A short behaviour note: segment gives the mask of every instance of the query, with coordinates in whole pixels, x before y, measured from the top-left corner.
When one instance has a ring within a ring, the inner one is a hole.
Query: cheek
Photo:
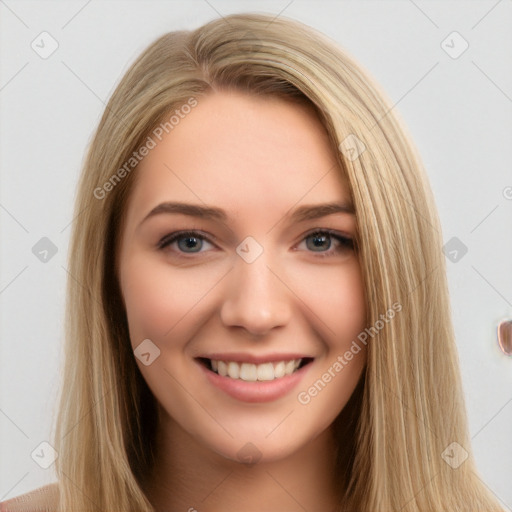
[[[297,390],[296,399],[300,408],[315,424],[317,430],[323,430],[331,424],[348,402],[360,378],[367,360],[367,349],[365,345],[357,342],[357,336],[366,328],[366,306],[364,290],[359,264],[355,260],[353,264],[317,274],[314,281],[315,285],[303,289],[308,299],[307,305],[317,318],[311,320],[322,335],[326,349],[318,364]]]
[[[309,273],[297,273],[295,278],[297,285],[297,294],[313,315],[309,315],[312,323],[318,325],[325,340],[339,349],[348,344],[365,328],[366,318],[366,304],[361,272],[358,263],[356,259],[343,266],[321,267]]]
[[[207,283],[194,273],[186,273],[174,270],[164,264],[145,257],[135,255],[125,261],[122,267],[121,278],[121,286],[124,299],[132,343],[136,344],[145,338],[161,340],[178,328],[184,318],[192,312],[205,293]]]
[[[363,283],[360,269],[358,263],[344,276],[343,280],[337,283],[337,287],[343,290],[340,296],[339,301],[331,312],[332,321],[335,325],[335,332],[339,333],[348,334],[352,341],[365,327],[366,323],[367,309]]]

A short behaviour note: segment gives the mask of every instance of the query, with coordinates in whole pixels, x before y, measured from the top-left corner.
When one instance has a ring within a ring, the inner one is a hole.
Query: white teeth
[[[219,375],[223,376],[227,376],[227,366],[225,362],[223,361],[218,361],[218,371]]]
[[[294,371],[295,367],[295,361],[293,360],[286,362],[285,367],[285,374],[290,374]]]
[[[283,362],[278,362],[274,367],[274,377],[276,378],[280,378],[284,376],[285,374],[285,363]]]
[[[239,376],[241,380],[248,381],[256,381],[258,377],[257,373],[257,369],[256,365],[248,363],[243,363],[240,367],[240,369]],[[232,364],[237,364],[238,366],[237,362]]]
[[[212,370],[223,376],[250,382],[259,381],[269,381],[289,375],[293,373],[297,370],[301,363],[302,359],[297,359],[272,363],[255,364],[249,363],[240,363],[232,361],[211,360],[211,366]]]
[[[229,377],[233,378],[234,379],[238,379],[240,375],[240,368],[238,364],[234,362],[229,362],[227,366],[227,370]]]
[[[274,368],[272,364],[273,363],[264,363],[266,364],[261,364],[257,366],[257,376],[259,381],[266,381],[273,380],[274,378]]]

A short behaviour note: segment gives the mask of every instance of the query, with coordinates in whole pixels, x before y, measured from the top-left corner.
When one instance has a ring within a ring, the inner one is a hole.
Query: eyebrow
[[[178,202],[165,202],[158,205],[151,210],[142,221],[141,224],[151,217],[161,214],[181,214],[193,217],[209,220],[216,220],[224,222],[228,221],[228,215],[223,209],[212,206]],[[302,222],[319,218],[329,215],[340,213],[355,215],[355,211],[352,204],[341,202],[331,202],[319,204],[311,205],[306,205],[296,208],[293,212],[286,215],[291,221]]]

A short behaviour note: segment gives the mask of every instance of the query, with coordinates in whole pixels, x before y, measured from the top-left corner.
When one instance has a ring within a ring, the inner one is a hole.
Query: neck
[[[336,444],[332,428],[327,429],[300,450],[281,460],[261,462],[249,465],[227,459],[195,441],[192,437],[171,419],[162,413],[161,418],[168,418],[159,422],[156,448],[157,458],[148,483],[148,496],[156,512],[186,511],[209,512],[221,510],[237,510],[243,512],[291,512],[308,510],[339,511],[341,480],[336,478]]]

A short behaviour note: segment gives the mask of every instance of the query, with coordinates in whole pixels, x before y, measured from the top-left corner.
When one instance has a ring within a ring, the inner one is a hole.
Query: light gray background
[[[469,250],[457,263],[447,261],[454,319],[474,450],[482,477],[508,510],[512,510],[512,358],[501,353],[496,342],[496,322],[512,315],[512,192],[512,114],[512,1],[422,1],[418,0],[332,1],[225,1],[221,0],[157,1],[48,1],[0,0],[0,122],[1,178],[0,215],[1,236],[0,317],[1,322],[0,407],[1,456],[0,461],[0,500],[17,495],[54,480],[53,466],[43,470],[29,456],[41,442],[50,439],[51,416],[58,390],[63,336],[65,270],[74,191],[85,150],[111,92],[135,57],[156,37],[170,30],[194,28],[213,18],[235,12],[258,11],[285,15],[310,24],[340,43],[383,85],[407,124],[426,165],[441,216],[444,242],[457,236]],[[30,46],[41,32],[47,30],[60,46],[48,59],[42,59]],[[450,57],[440,45],[455,30],[469,43],[469,47],[457,60]],[[35,257],[31,248],[44,236],[57,245],[58,253],[45,264]]]

